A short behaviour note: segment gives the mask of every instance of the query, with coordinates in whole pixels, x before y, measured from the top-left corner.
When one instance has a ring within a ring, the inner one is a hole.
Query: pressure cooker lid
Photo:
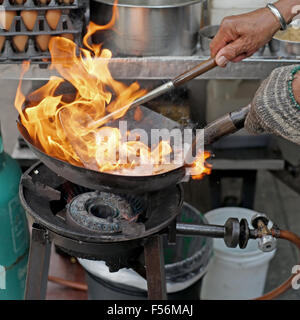
[[[137,7],[158,8],[168,8],[185,6],[202,2],[206,1],[204,0],[152,0],[119,0],[118,2],[118,6],[131,7]],[[114,0],[92,0],[94,1],[107,4],[112,5],[114,4]]]

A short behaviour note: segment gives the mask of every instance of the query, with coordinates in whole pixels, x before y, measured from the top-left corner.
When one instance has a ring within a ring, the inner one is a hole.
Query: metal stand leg
[[[48,238],[46,230],[37,224],[33,224],[29,256],[28,270],[27,274],[25,296],[25,300],[42,300],[46,298],[46,294],[48,278],[49,265],[51,250],[51,243]]]
[[[166,283],[165,272],[163,250],[162,237],[158,235],[156,236],[148,238],[144,247],[144,252],[146,269],[146,273],[148,289],[148,300],[167,300],[166,287]]]
[[[256,189],[257,171],[255,170],[250,170],[246,172],[245,173],[243,177],[243,184],[242,203],[243,207],[251,209],[253,209],[254,205]]]
[[[212,203],[212,209],[218,208],[221,207],[221,198],[222,194],[221,181],[221,177],[218,171],[213,171],[209,177],[210,184],[210,188]]]
[[[210,182],[210,186],[212,202],[212,209],[218,208],[224,205],[222,199],[222,188],[221,183],[223,178],[229,178],[227,177],[238,178],[243,178],[243,184],[242,191],[240,197],[240,203],[237,203],[239,206],[251,209],[253,209],[255,197],[256,187],[256,180],[257,170],[216,170],[209,176]]]

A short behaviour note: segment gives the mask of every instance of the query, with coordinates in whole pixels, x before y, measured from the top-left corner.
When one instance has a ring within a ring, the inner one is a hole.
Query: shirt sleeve
[[[245,123],[245,128],[251,133],[258,134],[263,132],[275,134],[300,145],[300,107],[294,97],[292,89],[292,82],[296,73],[300,70],[299,66],[292,65],[275,69],[268,78],[264,80],[257,92],[253,100],[250,112]]]

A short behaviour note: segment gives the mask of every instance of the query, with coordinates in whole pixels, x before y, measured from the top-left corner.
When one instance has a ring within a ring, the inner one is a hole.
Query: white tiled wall
[[[275,0],[271,1],[273,0],[210,0],[211,6],[214,8],[257,8],[266,6],[267,4],[271,2],[275,2]]]
[[[275,0],[212,0],[209,2],[210,12],[210,23],[214,25],[215,24],[220,24],[223,18],[227,16],[234,15],[242,14],[247,12],[252,11],[258,8],[265,7],[268,3],[275,2]]]

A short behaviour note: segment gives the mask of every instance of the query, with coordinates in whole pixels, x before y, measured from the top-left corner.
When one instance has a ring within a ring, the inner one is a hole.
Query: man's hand
[[[219,66],[225,67],[229,61],[234,62],[238,62],[254,54],[257,50],[270,41],[273,36],[280,28],[280,23],[268,8],[262,8],[249,13],[224,18],[221,24],[219,31],[210,44],[211,53],[212,57],[216,57],[216,61]]]
[[[210,47],[212,57],[216,57],[216,61],[219,66],[225,67],[229,61],[234,62],[238,62],[252,55],[260,48],[269,42],[273,36],[280,28],[280,22],[268,8],[263,8],[245,14],[227,17],[222,22],[219,31],[212,41]],[[300,5],[300,0],[281,0],[275,3],[275,5],[285,19],[287,23],[291,22],[292,18],[298,13],[294,11],[296,5]]]

